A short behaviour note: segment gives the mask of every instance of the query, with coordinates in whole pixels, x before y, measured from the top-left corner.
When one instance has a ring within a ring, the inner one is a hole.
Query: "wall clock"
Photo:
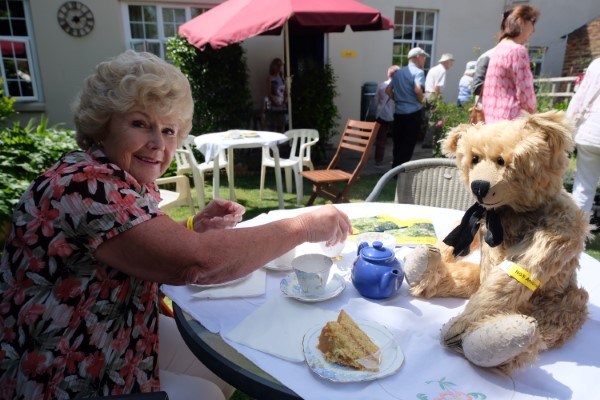
[[[60,6],[57,15],[58,22],[61,28],[67,33],[72,36],[79,37],[85,36],[91,32],[94,26],[94,17],[92,11],[84,4],[78,1],[68,1]]]

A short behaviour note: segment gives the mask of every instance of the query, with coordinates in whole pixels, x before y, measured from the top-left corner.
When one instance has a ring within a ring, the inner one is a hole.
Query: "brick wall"
[[[594,20],[572,32],[568,36],[563,67],[562,76],[575,76],[582,72],[593,59],[600,57],[600,16]]]

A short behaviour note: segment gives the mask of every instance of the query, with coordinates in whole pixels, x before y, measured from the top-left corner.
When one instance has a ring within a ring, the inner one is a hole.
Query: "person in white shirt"
[[[575,139],[577,151],[576,168],[572,194],[577,204],[587,213],[591,212],[597,188],[600,178],[600,58],[596,58],[589,66],[579,88],[571,100],[566,114],[579,124],[575,133]]]
[[[377,166],[382,165],[385,152],[385,148],[388,134],[392,128],[394,119],[395,101],[387,95],[386,90],[390,83],[392,75],[401,68],[397,65],[393,65],[388,68],[387,75],[387,79],[379,84],[375,96],[375,101],[377,106],[376,113],[376,120],[380,125],[375,144],[375,162]]]
[[[452,66],[454,62],[453,54],[445,53],[441,57],[437,65],[429,70],[426,77],[425,84],[425,97],[428,102],[432,103],[436,101],[443,93],[445,83],[446,73]]]
[[[425,134],[422,145],[422,148],[433,148],[433,144],[434,132],[437,128],[434,121],[434,125],[430,119],[430,115],[429,111],[435,108],[435,104],[442,96],[444,88],[446,75],[446,71],[451,68],[454,62],[453,54],[445,53],[440,58],[437,65],[430,69],[426,76],[425,85],[425,91],[426,109],[427,111],[426,118],[429,122],[429,126]]]

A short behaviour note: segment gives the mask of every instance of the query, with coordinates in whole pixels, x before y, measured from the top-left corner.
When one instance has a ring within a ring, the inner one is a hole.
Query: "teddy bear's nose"
[[[473,193],[477,198],[479,200],[483,199],[487,194],[490,188],[490,184],[488,181],[480,180],[476,180],[471,183],[471,189]]]

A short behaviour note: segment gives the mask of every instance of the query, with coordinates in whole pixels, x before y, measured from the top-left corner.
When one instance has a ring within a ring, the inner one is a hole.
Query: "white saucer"
[[[205,288],[209,288],[225,286],[230,285],[244,281],[247,279],[249,279],[252,274],[248,274],[248,275],[229,281],[220,283],[210,284],[200,285],[202,284],[191,284],[191,286],[204,289]]]
[[[345,281],[339,274],[334,274],[326,286],[324,294],[314,295],[310,296],[303,292],[298,282],[296,275],[293,272],[281,280],[280,284],[280,288],[283,293],[288,296],[303,302],[318,302],[330,299],[340,294],[345,288]]]
[[[367,334],[376,345],[383,349],[381,364],[378,372],[371,371],[359,370],[326,361],[321,351],[317,349],[319,338],[323,325],[321,324],[315,326],[308,330],[303,339],[303,349],[306,362],[312,371],[319,376],[327,380],[335,382],[358,382],[374,380],[391,375],[399,369],[405,359],[402,351],[389,330],[384,326],[372,321],[356,321],[357,325]]]

